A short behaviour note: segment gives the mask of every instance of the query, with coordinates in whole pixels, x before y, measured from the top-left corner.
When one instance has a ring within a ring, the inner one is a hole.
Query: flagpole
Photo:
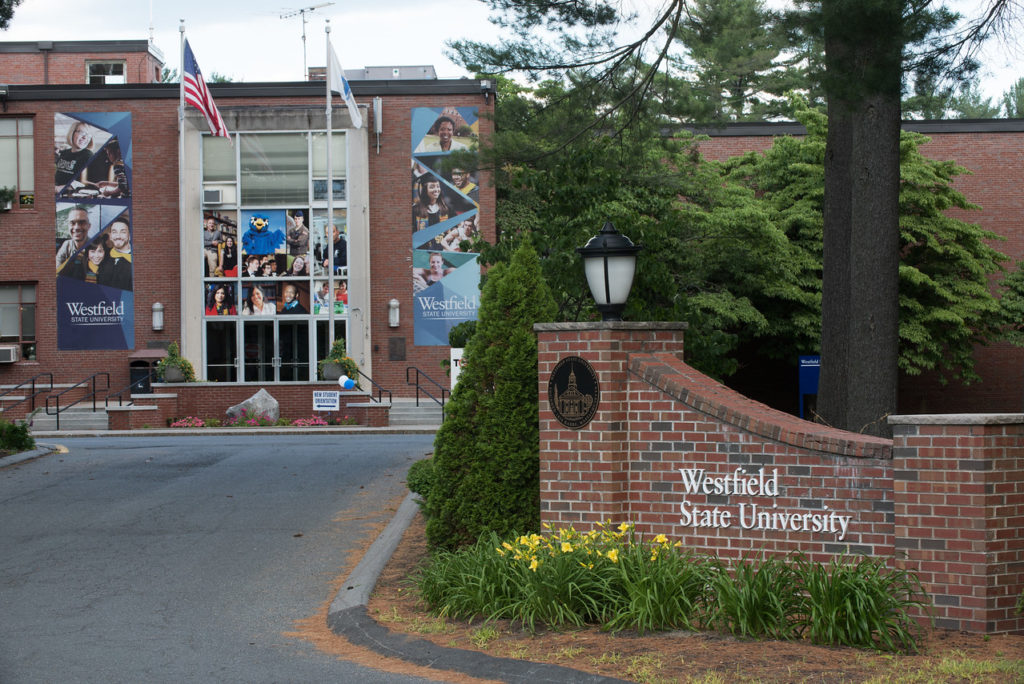
[[[333,175],[332,152],[333,141],[332,106],[332,94],[331,90],[333,65],[331,60],[330,27],[330,21],[328,18],[325,25],[326,43],[325,55],[326,59],[326,134],[327,196],[327,224],[326,229],[329,254],[328,262],[329,270],[328,280],[329,284],[329,332],[330,338],[328,350],[336,338],[335,327],[335,289],[334,278],[335,270],[334,257],[335,253],[333,232],[334,228]]]
[[[184,90],[184,63],[185,35],[184,20],[181,18],[179,28],[180,40],[178,125],[179,129],[178,162],[179,258],[179,264],[188,263],[186,232],[185,199],[185,146],[184,113],[185,109]],[[185,275],[179,268],[179,338],[184,344],[186,337],[185,333],[186,311],[188,307]],[[182,349],[182,353],[187,356],[189,350]],[[205,379],[205,369],[202,374]]]

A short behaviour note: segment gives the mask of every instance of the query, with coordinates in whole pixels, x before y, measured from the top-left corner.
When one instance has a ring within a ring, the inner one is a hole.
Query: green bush
[[[533,324],[554,319],[555,304],[540,273],[539,258],[528,244],[520,248],[509,263],[492,267],[482,292],[477,326],[465,349],[466,366],[446,408],[445,419],[434,441],[434,481],[428,496],[427,540],[432,547],[450,549],[473,543],[485,532],[536,531],[539,527],[539,459],[537,353]]]
[[[166,371],[170,368],[176,368],[180,369],[184,377],[184,382],[196,382],[196,377],[194,369],[191,363],[186,359],[180,355],[180,348],[178,342],[174,341],[168,345],[167,356],[162,359],[157,363],[156,370],[158,377],[163,381]]]
[[[630,524],[611,529],[607,524],[587,534],[564,528],[545,536],[534,534],[503,537],[493,532],[486,533],[472,546],[436,552],[417,578],[422,600],[439,616],[461,619],[513,619],[532,631],[542,624],[554,629],[591,624],[610,630],[716,629],[749,638],[809,639],[816,643],[895,651],[915,651],[921,632],[909,609],[924,606],[924,593],[915,576],[903,570],[886,568],[880,559],[839,557],[827,564],[813,563],[800,554],[755,562],[741,561],[731,568],[719,560],[691,554],[661,535],[648,540],[634,534]]]
[[[34,439],[29,432],[29,427],[26,422],[13,423],[0,417],[0,451],[3,451],[15,453],[30,450],[35,448],[35,443]]]
[[[829,565],[812,562],[805,557],[797,557],[796,564],[809,609],[803,614],[803,626],[810,639],[816,643],[866,647],[889,651],[914,650],[919,628],[908,612],[910,608],[926,605],[919,599],[925,593],[917,576],[905,570],[887,568],[881,560],[861,556],[855,563],[844,557],[834,557]]]
[[[710,588],[712,593],[711,610],[705,622],[708,626],[743,637],[767,637],[784,640],[797,638],[800,630],[797,620],[803,609],[800,579],[792,562],[776,557],[768,557],[758,563],[745,560],[736,566],[732,573],[722,564],[714,575]]]
[[[410,491],[420,496],[417,502],[424,514],[429,516],[429,512],[426,504],[434,478],[433,458],[427,458],[415,462],[411,465],[406,477],[407,485]]]

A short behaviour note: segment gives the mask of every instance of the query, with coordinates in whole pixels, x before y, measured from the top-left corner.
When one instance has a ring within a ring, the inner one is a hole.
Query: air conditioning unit
[[[220,189],[204,189],[203,194],[203,200],[204,204],[222,204],[222,193]]]
[[[17,345],[0,345],[0,363],[13,363],[20,360],[20,347]]]

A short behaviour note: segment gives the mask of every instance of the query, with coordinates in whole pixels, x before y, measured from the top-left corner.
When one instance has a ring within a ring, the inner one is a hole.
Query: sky
[[[305,5],[292,0],[48,0],[22,0],[7,31],[0,33],[0,41],[148,39],[151,14],[154,42],[169,67],[180,68],[179,23],[184,18],[186,37],[205,75],[217,72],[238,81],[303,81],[303,24],[301,15],[284,18],[280,16],[322,4],[325,0],[305,0]],[[379,0],[372,2],[339,1],[306,13],[306,64],[320,67],[326,63],[325,20],[330,19],[332,44],[344,69],[354,69],[366,66],[434,65],[439,78],[458,78],[470,75],[444,56],[445,39],[469,37],[495,41],[499,32],[487,19],[487,7],[477,0]]]
[[[152,25],[155,44],[163,53],[166,66],[179,69],[179,20],[185,19],[186,36],[205,75],[217,72],[238,81],[295,81],[303,79],[303,22],[298,10],[324,4],[324,0],[308,0],[297,4],[290,0],[25,0],[16,9],[9,30],[0,33],[1,41],[147,39]],[[332,43],[343,67],[433,65],[439,78],[459,78],[471,75],[445,56],[445,41],[459,38],[495,42],[500,38],[499,29],[488,21],[488,8],[479,0],[380,0],[372,1],[336,0],[331,4],[305,13],[306,59],[309,66],[325,65],[325,20],[330,19]],[[1024,72],[1024,41],[1020,47],[992,44],[984,51],[981,84],[983,95],[997,100]],[[950,0],[955,9],[966,15],[978,12],[983,0]],[[662,5],[663,0],[626,0],[649,11]],[[768,4],[777,5],[783,0],[771,0]]]

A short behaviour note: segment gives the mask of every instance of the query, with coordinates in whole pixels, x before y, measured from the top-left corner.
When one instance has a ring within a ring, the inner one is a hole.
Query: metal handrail
[[[444,420],[445,410],[444,408],[447,395],[450,395],[449,390],[444,386],[416,367],[406,367],[406,385],[415,385],[416,389],[416,406],[419,407],[419,396],[421,391],[436,403],[440,405],[442,413],[442,421]],[[441,398],[439,399],[429,392],[430,391],[422,387],[420,381],[421,376],[440,389]],[[415,371],[416,377],[415,382],[409,380],[410,371]]]
[[[35,397],[40,394],[53,391],[53,376],[51,372],[42,372],[2,393],[0,393],[1,398],[31,383],[31,393],[27,396],[11,404],[3,409],[6,411],[23,402],[31,400],[30,412],[35,410]],[[44,376],[49,376],[49,388],[36,390],[36,380]]]
[[[109,405],[111,399],[117,396],[118,406],[123,406],[123,394],[148,381],[151,383],[158,377],[158,371],[154,368],[144,378],[140,378],[132,382],[127,386],[116,392],[108,393],[105,398],[105,405]],[[129,392],[129,399],[127,405],[130,406],[134,404],[134,400],[130,398],[131,394]]]
[[[109,387],[110,377],[108,372],[98,372],[54,395],[49,395],[46,399],[46,414],[56,417],[56,429],[60,430],[60,413],[76,405],[81,402],[91,398],[93,403],[93,412],[97,411],[96,397],[99,389],[107,390]],[[65,394],[84,385],[91,381],[92,385],[92,390],[80,398],[69,404],[61,408],[60,403],[60,397]],[[97,386],[97,378],[103,376],[106,380],[106,386],[99,388]],[[51,400],[54,400],[55,407],[55,411],[51,413]]]
[[[376,382],[368,375],[357,369],[359,375],[368,380],[377,390],[377,397],[375,400],[371,391],[369,395],[370,400],[382,403],[382,397],[383,393],[387,393],[389,398],[389,404],[392,399],[392,392],[384,388]]]

